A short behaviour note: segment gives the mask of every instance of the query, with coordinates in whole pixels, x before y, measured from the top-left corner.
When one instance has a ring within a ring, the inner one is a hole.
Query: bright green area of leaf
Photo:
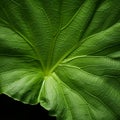
[[[120,0],[46,0],[1,0],[0,3],[0,93],[4,94],[28,104],[38,104],[38,103],[50,112],[50,115],[56,116],[57,120],[119,120],[120,116],[120,44]]]

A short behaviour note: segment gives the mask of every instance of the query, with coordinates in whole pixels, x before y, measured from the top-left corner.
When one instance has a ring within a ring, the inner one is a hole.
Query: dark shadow
[[[16,101],[9,97],[5,95],[0,95],[0,120],[56,120],[55,117],[51,117],[48,115],[48,111],[47,111],[39,105],[32,105],[24,104],[18,101]]]

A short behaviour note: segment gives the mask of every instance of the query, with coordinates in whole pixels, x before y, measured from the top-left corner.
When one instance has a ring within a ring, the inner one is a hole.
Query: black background
[[[18,101],[14,100],[11,98],[7,96],[2,94],[1,96],[0,94],[0,120],[56,120],[55,117],[50,117],[48,111],[47,111],[38,104],[39,105],[32,105],[24,104]]]

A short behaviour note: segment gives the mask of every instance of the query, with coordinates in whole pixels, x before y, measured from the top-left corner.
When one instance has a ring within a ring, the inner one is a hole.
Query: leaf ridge
[[[52,75],[55,80],[57,80],[60,86],[60,90],[63,96],[65,102],[68,107],[69,110],[71,114],[72,119],[73,117],[73,115],[69,107],[69,105],[66,99],[61,85],[61,81],[59,77],[54,73],[53,75]]]
[[[79,97],[80,95],[80,97],[86,104],[88,108],[88,112],[89,114],[90,120],[92,120],[91,114],[90,111],[89,103],[83,98],[84,97],[79,94],[73,89],[68,86],[68,85],[61,81],[57,74],[54,72],[54,74],[52,75],[54,79],[56,79],[59,83],[60,87],[60,91],[62,91],[63,96],[64,100],[66,103],[71,114],[73,120],[74,120],[73,117],[75,115],[73,115],[71,110],[70,109],[69,104],[64,93],[64,89],[62,85],[60,84],[62,84],[69,89],[74,93],[78,95]]]
[[[109,110],[117,116],[119,114],[117,113],[116,112],[116,111],[112,109],[111,111],[110,107],[111,109],[110,105],[104,103],[106,103],[106,102],[102,100],[104,99],[101,100],[101,97],[91,93],[90,91],[86,90],[84,90],[93,96],[97,97],[99,101],[102,101],[103,104],[108,106]],[[81,70],[87,73],[87,74],[96,76],[96,77],[101,79],[103,82],[104,78],[101,78],[101,77],[94,74],[88,72],[84,70],[83,70],[80,68],[76,66],[65,64],[64,65],[60,65],[62,68],[62,66],[65,67],[75,68],[76,69]],[[118,94],[119,91],[118,90],[113,88]],[[111,87],[112,89],[112,86],[108,86]],[[72,89],[72,88],[71,87],[71,89]]]

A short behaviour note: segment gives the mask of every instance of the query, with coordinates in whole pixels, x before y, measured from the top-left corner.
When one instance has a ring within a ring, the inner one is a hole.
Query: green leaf
[[[47,110],[48,110],[51,116],[56,116],[57,120],[119,120],[120,116],[120,40],[120,4],[119,0],[48,0],[1,0],[0,3],[0,93],[7,95],[26,104],[39,104]]]

